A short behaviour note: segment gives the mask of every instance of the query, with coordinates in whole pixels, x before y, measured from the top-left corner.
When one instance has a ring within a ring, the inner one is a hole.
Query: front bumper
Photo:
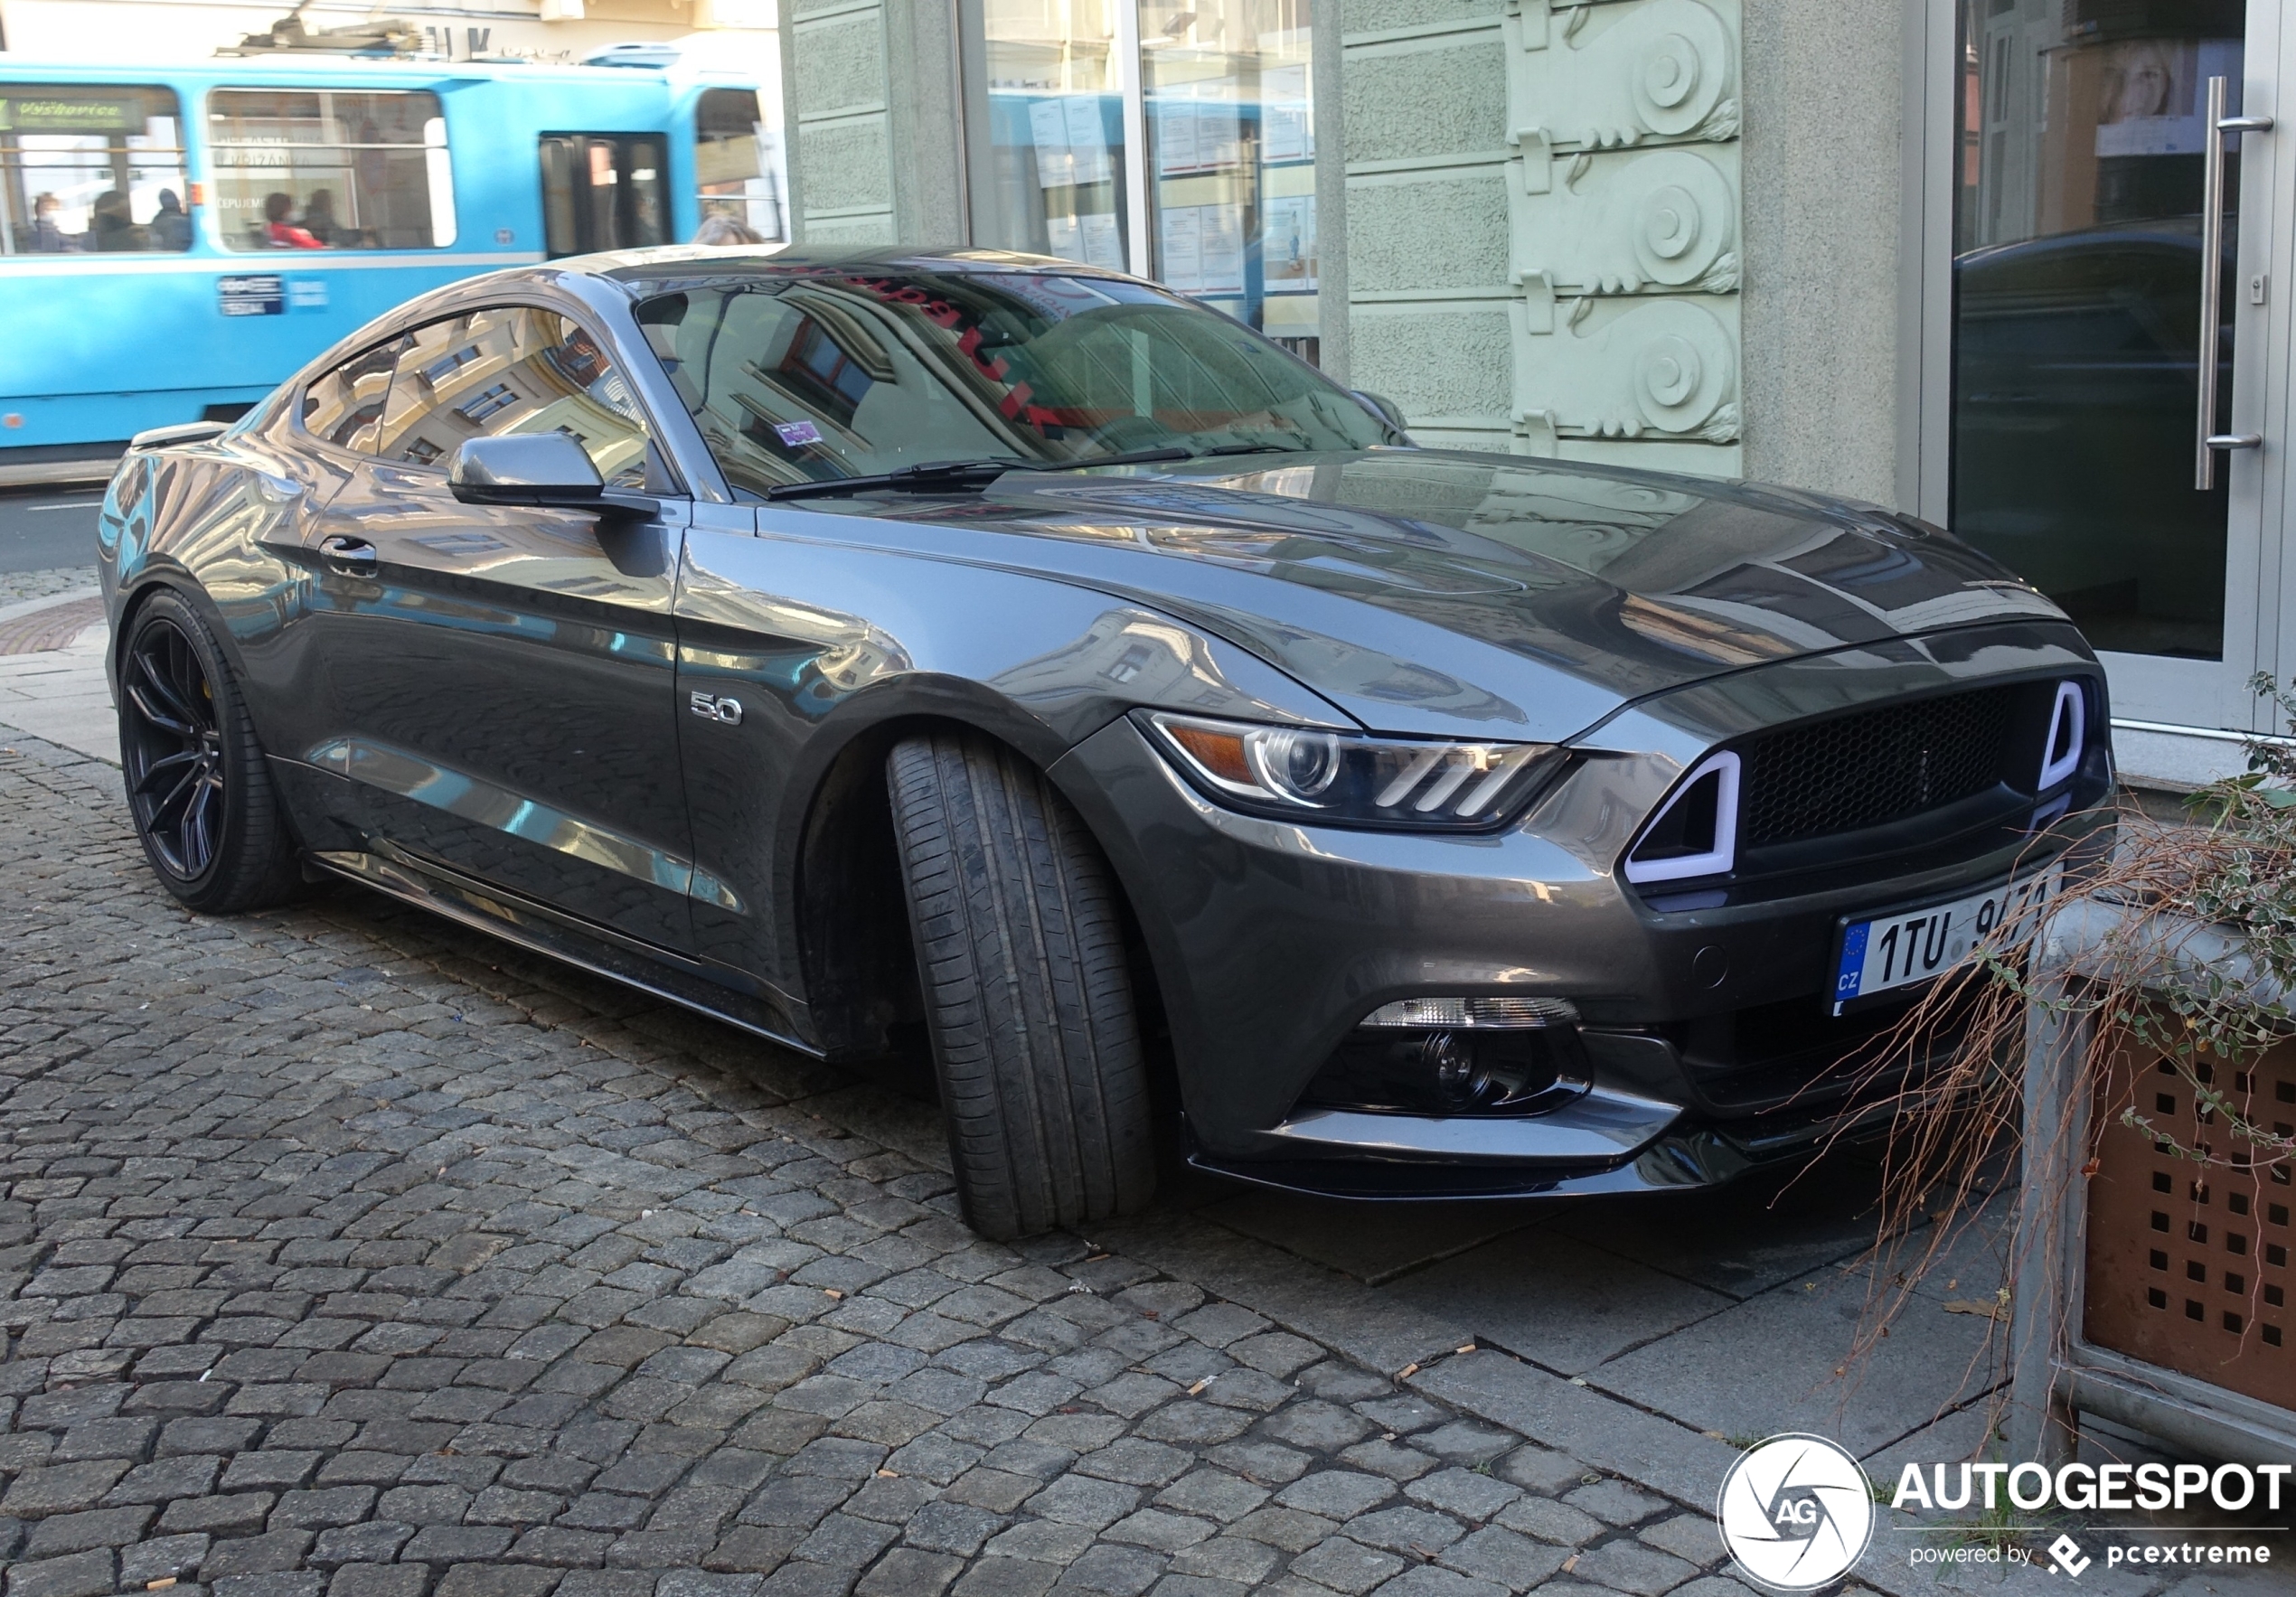
[[[1052,771],[1106,848],[1133,903],[1162,1001],[1194,1163],[1251,1181],[1352,1196],[1431,1197],[1670,1189],[1710,1186],[1835,1136],[1884,1129],[1896,1084],[1843,1066],[1894,1019],[1887,1005],[1835,1019],[1822,1007],[1840,918],[1952,897],[2034,867],[2060,850],[2101,848],[2111,822],[2086,810],[2110,785],[2109,750],[2096,748],[2072,809],[2039,837],[2002,827],[1896,862],[1886,874],[1842,869],[1754,901],[1658,909],[1611,870],[1640,820],[1683,767],[1682,751],[1592,754],[1512,829],[1491,836],[1440,836],[1300,827],[1241,815],[1209,802],[1179,776],[1130,721],[1116,721],[1077,746]],[[1438,1117],[1303,1106],[1309,1083],[1370,1010],[1397,999],[1429,994],[1552,995],[1578,1007],[1592,1082],[1587,1093],[1544,1114]]]

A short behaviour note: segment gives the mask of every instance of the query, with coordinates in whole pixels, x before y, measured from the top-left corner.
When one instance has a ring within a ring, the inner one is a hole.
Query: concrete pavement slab
[[[1521,1202],[1436,1203],[1403,1206],[1330,1200],[1270,1190],[1253,1190],[1218,1202],[1204,1210],[1205,1217],[1368,1283],[1378,1284],[1511,1231],[1552,1221],[1557,1210],[1552,1206]]]
[[[1592,1465],[1688,1504],[1709,1503],[1737,1451],[1681,1425],[1493,1350],[1449,1357],[1410,1378],[1413,1387]]]
[[[1744,1299],[1811,1270],[1849,1258],[1873,1246],[1877,1231],[1878,1176],[1869,1160],[1848,1156],[1830,1160],[1797,1175],[1758,1176],[1720,1192],[1605,1200],[1576,1207],[1557,1219],[1554,1229],[1716,1292]]]
[[[1734,1300],[1544,1227],[1519,1230],[1379,1289],[1379,1295],[1459,1320],[1484,1339],[1566,1376],[1582,1374],[1619,1354],[1731,1307]]]
[[[1694,1429],[1748,1440],[1794,1429],[1832,1437],[1860,1455],[1911,1433],[1992,1384],[2000,1350],[1990,1319],[1946,1312],[1937,1301],[1916,1295],[1862,1359],[1852,1357],[1877,1299],[1869,1271],[1828,1268],[1776,1288],[1589,1373],[1591,1383],[1640,1405],[1675,1416]]]

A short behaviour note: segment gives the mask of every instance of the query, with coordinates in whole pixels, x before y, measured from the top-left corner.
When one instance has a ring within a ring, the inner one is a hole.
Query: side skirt
[[[815,1059],[825,1057],[823,1048],[800,1038],[786,1007],[734,991],[669,954],[579,925],[551,910],[424,861],[375,852],[315,850],[304,857],[315,867],[525,949],[659,998]]]

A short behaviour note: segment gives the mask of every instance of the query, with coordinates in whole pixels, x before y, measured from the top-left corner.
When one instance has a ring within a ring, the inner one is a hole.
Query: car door
[[[601,338],[560,310],[503,304],[427,324],[403,339],[370,454],[310,526],[320,600],[315,630],[334,734],[320,762],[350,778],[359,824],[374,842],[663,947],[688,945],[689,835],[673,710],[673,587],[688,512],[683,499],[667,498],[660,518],[609,521],[559,509],[465,505],[450,493],[446,468],[461,442],[478,436],[563,430],[579,438],[610,484],[643,487],[662,473],[642,408]]]

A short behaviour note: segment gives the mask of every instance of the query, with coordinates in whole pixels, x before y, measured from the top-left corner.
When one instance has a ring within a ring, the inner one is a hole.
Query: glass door
[[[2279,0],[1960,0],[1952,528],[2040,587],[2072,615],[2107,661],[2117,719],[2197,728],[2250,728],[2258,712],[2246,679],[2274,665],[2275,606],[2261,599],[2278,568],[2278,521],[2263,507],[2278,487],[2286,411],[2271,389],[2280,380],[2270,259],[2288,221],[2272,178],[2277,135],[2243,129],[2244,112],[2272,109]]]

